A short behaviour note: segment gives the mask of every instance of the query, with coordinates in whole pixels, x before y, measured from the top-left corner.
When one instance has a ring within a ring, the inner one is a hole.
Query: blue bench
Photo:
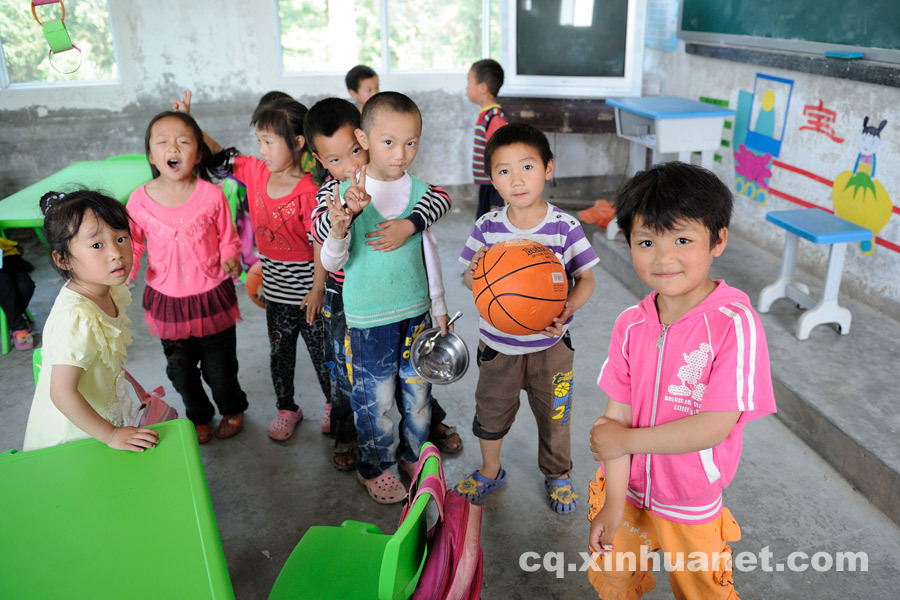
[[[804,311],[799,319],[796,335],[800,340],[807,340],[812,329],[819,324],[836,323],[840,334],[847,335],[850,329],[851,315],[849,310],[839,305],[837,301],[846,249],[848,244],[872,239],[872,231],[840,218],[823,210],[815,208],[767,212],[766,220],[787,231],[779,278],[760,292],[757,311],[767,313],[775,300],[786,297],[797,303]],[[798,245],[800,237],[815,244],[825,244],[830,246],[829,255],[822,298],[817,302],[810,295],[807,285],[795,281],[795,273]]]

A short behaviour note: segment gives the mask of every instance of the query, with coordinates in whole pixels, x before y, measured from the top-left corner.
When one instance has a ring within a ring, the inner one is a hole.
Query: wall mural
[[[873,231],[872,239],[859,244],[862,254],[872,254],[877,244],[900,254],[900,245],[878,237],[894,213],[900,214],[900,208],[894,206],[888,192],[877,178],[877,151],[887,122],[865,116],[857,140],[859,151],[852,169],[838,173],[833,180],[779,160],[786,133],[794,84],[793,80],[757,73],[753,91],[739,90],[731,144],[734,158],[735,192],[765,206],[771,195],[805,207],[825,210]],[[830,209],[771,186],[770,181],[777,168],[788,171],[830,188],[834,210]],[[805,105],[801,111],[805,122],[796,130],[814,132],[838,144],[845,144],[846,136],[839,136],[834,127],[838,115],[820,98],[817,103]]]

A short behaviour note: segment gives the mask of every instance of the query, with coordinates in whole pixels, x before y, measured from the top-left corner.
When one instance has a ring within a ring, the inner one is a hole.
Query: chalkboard
[[[684,39],[738,43],[748,41],[747,45],[813,52],[827,50],[836,45],[863,50],[867,59],[897,61],[900,56],[900,0],[683,0],[680,35]],[[757,43],[748,42],[752,37]],[[731,36],[750,36],[738,38]]]

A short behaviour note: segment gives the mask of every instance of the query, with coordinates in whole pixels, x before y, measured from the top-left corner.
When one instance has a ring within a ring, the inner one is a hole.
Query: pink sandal
[[[283,410],[278,410],[268,429],[268,436],[272,439],[278,441],[286,441],[292,436],[298,423],[303,419],[303,412],[299,407],[297,411]]]
[[[392,504],[400,502],[407,496],[407,491],[394,474],[389,469],[374,479],[365,479],[357,470],[357,475],[359,480],[366,488],[373,500],[381,504]]]
[[[13,347],[17,350],[29,350],[34,348],[34,340],[30,331],[26,329],[18,330],[12,332]]]

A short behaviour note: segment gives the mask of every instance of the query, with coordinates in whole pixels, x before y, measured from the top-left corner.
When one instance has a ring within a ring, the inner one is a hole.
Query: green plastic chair
[[[0,354],[5,355],[10,352],[12,345],[8,321],[7,316],[1,307],[0,309]],[[26,307],[25,314],[26,318],[33,324],[35,320],[30,312]]]
[[[42,355],[41,348],[35,348],[32,355],[32,360],[34,383],[36,388],[38,380],[42,365]]]
[[[352,600],[391,600],[408,599],[415,590],[426,556],[427,504],[434,499],[425,493],[418,498],[403,522],[392,536],[383,534],[376,525],[352,520],[344,521],[339,527],[319,526],[310,527],[295,547],[278,576],[268,600],[282,600],[306,598]],[[440,458],[428,457],[418,481],[430,474],[440,474]]]

